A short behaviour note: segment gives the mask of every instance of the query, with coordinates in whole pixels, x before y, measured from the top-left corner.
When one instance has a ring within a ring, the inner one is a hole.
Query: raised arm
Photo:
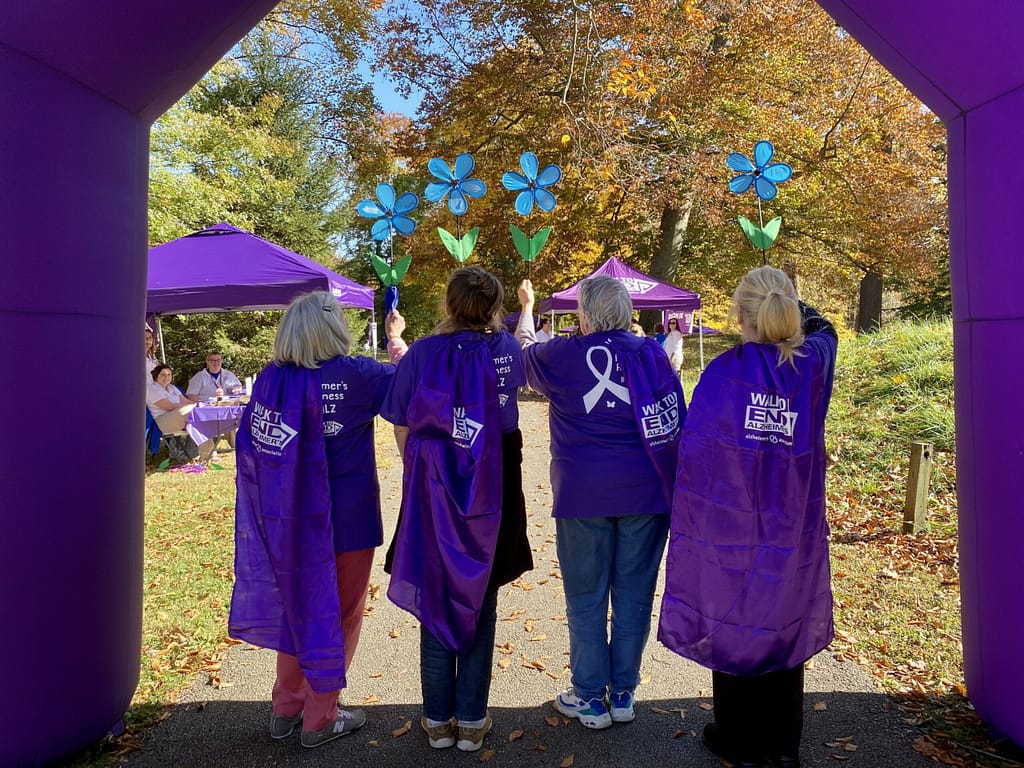
[[[537,341],[533,320],[533,313],[535,298],[532,283],[529,279],[523,279],[517,291],[521,306],[520,316],[515,335],[524,349],[538,342]]]
[[[385,317],[385,331],[390,362],[396,365],[402,358],[408,349],[408,344],[403,340],[402,335],[406,327],[406,322],[403,316],[395,309]]]

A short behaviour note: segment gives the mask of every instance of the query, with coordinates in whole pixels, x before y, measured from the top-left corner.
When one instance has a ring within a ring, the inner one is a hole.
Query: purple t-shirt
[[[475,331],[460,331],[454,334],[431,336],[419,340],[411,346],[399,365],[390,391],[380,413],[384,418],[395,425],[408,426],[406,410],[414,392],[422,378],[424,369],[431,364],[434,358],[433,350],[440,344],[458,344],[461,339],[475,339],[483,335],[490,351],[498,379],[498,391],[502,432],[510,432],[518,428],[518,387],[525,385],[526,381],[520,346],[513,336],[505,331],[487,334],[481,334]]]
[[[321,363],[323,421],[330,485],[335,552],[340,553],[381,546],[383,535],[374,442],[374,418],[379,412],[395,372],[395,366],[381,363],[369,358],[341,356]]]
[[[555,338],[546,343],[529,346],[523,352],[529,385],[549,399],[551,460],[550,473],[554,500],[552,513],[553,517],[586,518],[646,514],[668,514],[670,510],[662,489],[662,481],[644,445],[619,355],[638,351],[643,344],[658,345],[653,339],[638,337],[627,331],[619,330],[566,338]],[[667,414],[673,421],[672,429],[677,431],[682,404],[681,395]],[[667,365],[663,375],[673,375]]]

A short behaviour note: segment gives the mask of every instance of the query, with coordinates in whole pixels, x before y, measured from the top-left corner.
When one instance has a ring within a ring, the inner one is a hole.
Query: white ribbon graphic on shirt
[[[630,394],[626,387],[613,381],[610,377],[614,364],[612,351],[604,346],[595,346],[588,348],[586,358],[587,366],[597,379],[595,386],[584,395],[583,400],[586,411],[588,415],[606,390],[626,404],[630,404]],[[598,371],[593,362],[592,357],[595,351],[602,351],[606,357],[604,373]]]

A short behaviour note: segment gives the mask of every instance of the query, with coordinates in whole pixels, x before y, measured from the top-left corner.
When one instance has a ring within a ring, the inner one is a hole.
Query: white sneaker
[[[580,698],[570,689],[559,694],[554,701],[554,708],[566,716],[577,718],[585,727],[593,729],[603,729],[612,726],[612,718],[603,698],[595,698],[588,701]]]

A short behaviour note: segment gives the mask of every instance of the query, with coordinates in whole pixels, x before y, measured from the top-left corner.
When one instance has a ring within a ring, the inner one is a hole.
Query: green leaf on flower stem
[[[157,466],[156,471],[159,472],[166,472],[170,466],[171,460],[170,458],[166,458]]]
[[[762,250],[768,250],[774,243],[780,230],[782,221],[782,217],[776,217],[770,221],[762,228],[752,222],[744,216],[739,216],[738,221],[745,235],[755,248]]]
[[[391,276],[394,281],[391,285],[397,285],[405,276],[411,264],[411,254],[407,254],[404,258],[397,262],[392,269]]]
[[[375,254],[371,254],[371,262],[379,278],[384,285],[393,285],[390,281],[392,274],[392,268],[382,259]]]
[[[546,243],[552,229],[550,226],[543,228],[536,233],[532,238],[528,238],[525,234],[514,225],[510,225],[510,231],[513,241],[518,252],[524,261],[531,262],[535,259]]]
[[[448,251],[459,263],[463,263],[467,260],[475,246],[479,232],[479,227],[475,227],[468,232],[460,239],[458,239],[445,229],[439,227],[437,231],[444,245]]]
[[[224,466],[213,462],[212,461],[209,465],[210,468],[214,470],[224,470],[225,468]]]

